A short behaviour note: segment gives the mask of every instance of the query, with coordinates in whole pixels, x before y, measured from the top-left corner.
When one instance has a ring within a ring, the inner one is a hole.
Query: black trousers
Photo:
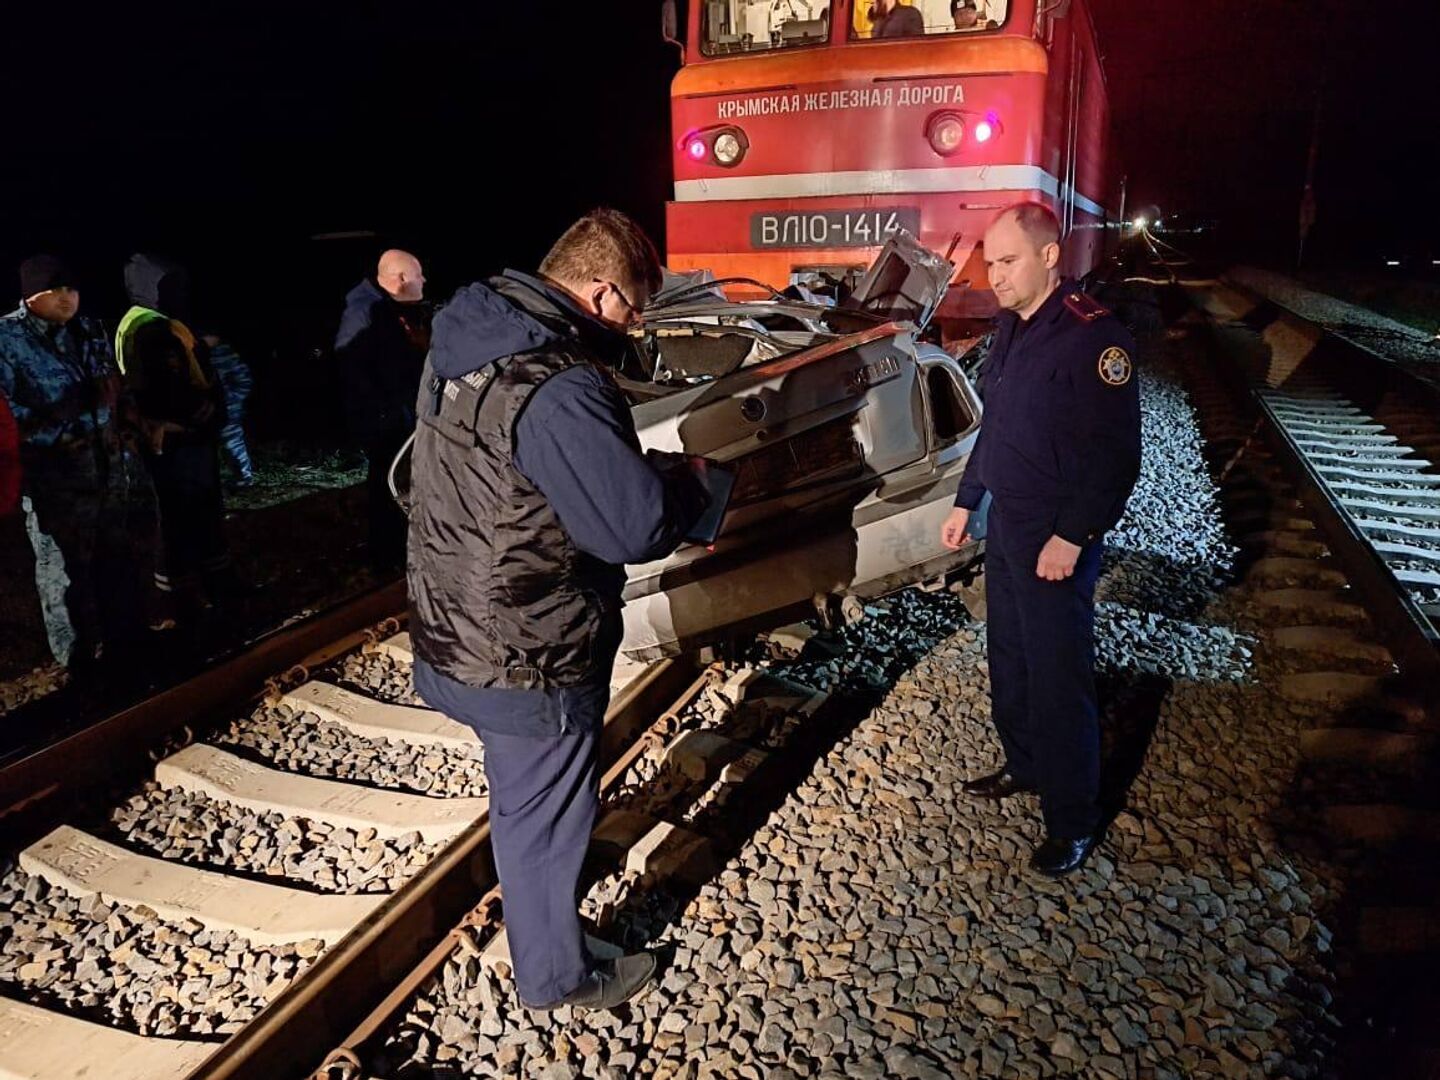
[[[1008,770],[1021,782],[1039,788],[1047,834],[1061,839],[1078,839],[1093,832],[1100,823],[1099,795],[1100,743],[1094,673],[1094,592],[1101,561],[1102,545],[1097,542],[1082,549],[1072,578],[1057,582],[1044,581],[1035,574],[1040,551],[1053,533],[1053,512],[1004,505],[997,498],[989,511],[986,553],[987,633],[993,721],[1005,752]]]
[[[406,548],[407,520],[389,492],[388,475],[391,464],[409,435],[410,431],[392,431],[371,436],[364,441],[364,451],[368,463],[367,480],[368,542],[371,564],[386,570],[404,566]]]
[[[155,569],[155,582],[162,591],[193,592],[201,588],[205,576],[224,570],[230,563],[223,530],[223,499],[216,442],[212,439],[195,442],[166,442],[163,453],[148,455],[147,462],[155,489],[160,519],[161,553]]]

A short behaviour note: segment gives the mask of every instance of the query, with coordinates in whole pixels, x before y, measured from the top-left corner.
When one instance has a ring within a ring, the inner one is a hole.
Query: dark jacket
[[[54,457],[56,465],[63,468],[71,452],[102,459],[117,448],[122,438],[136,435],[136,415],[114,362],[109,339],[98,321],[78,315],[63,326],[51,325],[33,314],[23,304],[15,311],[0,317],[0,393],[7,397],[21,441],[23,454],[35,464],[38,457]]]
[[[688,474],[660,472],[642,455],[627,402],[608,372],[624,348],[624,339],[588,316],[567,295],[528,275],[507,271],[503,276],[463,288],[436,317],[432,350],[422,380],[412,474],[408,577],[416,658],[450,680],[470,687],[539,690],[581,685],[607,675],[618,641],[623,565],[659,558],[673,550],[704,508],[705,496]]]
[[[421,304],[400,304],[390,297],[373,279],[366,278],[350,290],[346,297],[335,342],[348,428],[363,442],[410,431],[415,424],[414,401],[428,342],[428,310]]]
[[[1097,540],[1118,521],[1140,472],[1141,436],[1138,387],[1134,374],[1135,344],[1124,324],[1069,282],[1063,282],[1028,321],[1003,312],[981,374],[985,408],[981,431],[959,487],[955,505],[974,510],[985,493],[1023,513],[1044,515],[1052,520],[1052,533],[1080,546]]]
[[[168,430],[164,437],[165,446],[202,445],[212,441],[225,418],[223,392],[208,359],[208,350],[184,322],[189,312],[189,275],[182,267],[161,257],[137,253],[125,266],[125,284],[132,307],[122,321],[115,348],[141,417],[149,423],[178,425],[179,430]]]

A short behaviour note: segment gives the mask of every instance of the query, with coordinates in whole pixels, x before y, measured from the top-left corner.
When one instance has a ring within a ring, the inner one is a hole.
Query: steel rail
[[[1305,506],[1312,512],[1333,556],[1356,586],[1378,632],[1417,694],[1430,706],[1440,705],[1440,631],[1361,529],[1338,496],[1253,383],[1242,362],[1230,356],[1221,373],[1235,398],[1249,409]],[[1279,316],[1313,329],[1317,345],[1298,369],[1324,383],[1385,425],[1384,413],[1412,403],[1440,418],[1440,392],[1384,357],[1278,304],[1255,297],[1247,290],[1226,281],[1225,286],[1258,300],[1255,308],[1239,321],[1251,330],[1261,332]],[[1227,357],[1230,351],[1217,340],[1215,353]]]
[[[192,1075],[191,1080],[232,1080],[261,1076],[273,1078],[308,1076],[334,1061],[333,1048],[358,1045],[414,994],[433,964],[442,963],[467,925],[486,925],[485,905],[497,882],[492,859],[488,814],[455,839],[424,870],[331,949],[240,1032],[231,1037]],[[696,676],[692,660],[681,658],[656,663],[618,696],[606,713],[600,747],[604,784],[613,785],[645,745],[640,736],[676,699],[697,692],[709,677],[708,670]]]
[[[298,623],[271,632],[209,670],[38,749],[20,752],[0,769],[0,831],[7,843],[36,830],[44,822],[71,809],[84,793],[146,765],[148,752],[167,738],[187,728],[192,732],[223,718],[235,705],[259,696],[264,685],[281,673],[323,665],[366,642],[372,626],[392,618],[397,630],[405,616],[405,583],[398,581],[336,605]]]

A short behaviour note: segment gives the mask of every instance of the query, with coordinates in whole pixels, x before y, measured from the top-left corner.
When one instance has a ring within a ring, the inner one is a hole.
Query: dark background
[[[1317,216],[1307,263],[1370,265],[1385,251],[1419,248],[1440,258],[1434,203],[1440,191],[1435,162],[1440,159],[1440,56],[1437,51],[1440,5],[1428,0],[1359,3],[1323,0],[1093,0],[1114,110],[1119,150],[1131,180],[1132,205],[1157,204],[1165,211],[1188,210],[1220,217],[1229,254],[1290,267],[1295,259],[1299,209],[1317,102],[1322,102],[1316,178]]]
[[[9,119],[0,188],[0,281],[21,256],[40,249],[61,249],[85,268],[87,311],[113,318],[121,311],[120,264],[137,247],[170,251],[193,266],[202,320],[232,335],[260,367],[314,363],[313,380],[287,396],[326,393],[320,357],[344,294],[387,241],[412,248],[426,261],[433,296],[502,265],[532,266],[567,221],[599,202],[627,209],[660,237],[670,181],[667,89],[677,55],[659,39],[659,0],[599,4],[305,3],[70,6],[27,5],[7,13],[7,54],[0,76]],[[1293,257],[1299,201],[1317,98],[1323,100],[1314,260],[1367,260],[1389,245],[1434,242],[1437,141],[1433,2],[1341,4],[1335,0],[1094,0],[1132,206],[1216,216],[1235,256],[1282,264]],[[374,236],[313,241],[318,234],[356,231]]]

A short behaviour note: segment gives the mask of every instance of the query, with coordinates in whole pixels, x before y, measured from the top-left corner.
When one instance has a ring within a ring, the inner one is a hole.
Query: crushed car
[[[722,282],[681,279],[661,290],[632,334],[632,353],[619,374],[644,448],[714,459],[734,469],[735,481],[725,519],[712,545],[687,544],[665,559],[628,568],[623,653],[640,660],[672,655],[741,631],[773,626],[844,596],[870,598],[974,564],[982,548],[977,540],[954,552],[941,545],[940,532],[979,429],[982,403],[959,361],[921,336],[953,273],[951,264],[902,233],[895,233],[850,296],[837,305],[774,294],[765,300],[726,300]]]

